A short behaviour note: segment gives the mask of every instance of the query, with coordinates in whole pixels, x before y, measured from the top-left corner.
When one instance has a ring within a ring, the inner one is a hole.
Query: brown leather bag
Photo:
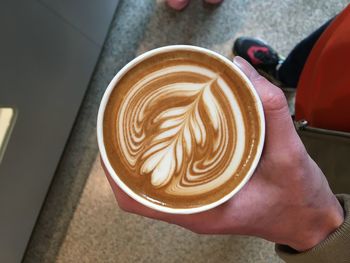
[[[306,121],[295,122],[298,133],[304,144],[309,154],[319,166],[325,174],[334,193],[350,193],[350,133],[316,128],[308,126]]]

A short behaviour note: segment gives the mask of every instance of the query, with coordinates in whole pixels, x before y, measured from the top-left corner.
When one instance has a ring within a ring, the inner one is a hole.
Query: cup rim
[[[158,211],[173,214],[192,214],[206,211],[218,206],[227,201],[243,188],[243,187],[249,180],[253,174],[257,166],[261,156],[265,139],[265,118],[262,103],[252,83],[239,67],[222,55],[208,49],[201,47],[189,45],[171,45],[157,48],[146,52],[138,56],[126,64],[112,79],[104,93],[99,107],[97,119],[97,140],[101,158],[108,172],[113,180],[128,196],[147,207]],[[256,154],[249,170],[243,179],[231,192],[214,202],[197,207],[181,208],[175,208],[163,206],[154,203],[139,195],[133,191],[120,179],[109,161],[104,144],[103,129],[103,121],[105,109],[112,91],[116,87],[119,80],[131,69],[136,65],[144,60],[157,54],[177,50],[185,50],[203,53],[212,56],[226,64],[240,76],[244,80],[251,92],[255,101],[258,112],[261,131]]]

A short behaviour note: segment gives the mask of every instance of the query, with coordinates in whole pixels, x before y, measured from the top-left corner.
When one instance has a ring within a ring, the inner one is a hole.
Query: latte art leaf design
[[[116,126],[118,143],[125,164],[134,176],[143,181],[145,177],[153,189],[160,189],[168,195],[174,196],[178,195],[187,196],[199,195],[210,191],[222,185],[233,176],[242,160],[245,142],[245,129],[240,108],[232,90],[223,78],[215,72],[197,65],[180,65],[160,69],[142,78],[128,90],[119,108]],[[179,81],[175,81],[180,76],[185,76]]]
[[[206,106],[206,110],[212,125],[215,131],[224,126],[222,119],[220,106],[213,95],[210,88],[213,81],[204,84],[194,97],[194,101],[189,105],[181,107],[175,107],[167,110],[158,115],[153,122],[156,126],[158,124],[160,128],[159,134],[155,135],[150,143],[151,147],[142,155],[141,159],[145,160],[140,170],[141,174],[152,173],[151,183],[156,187],[160,187],[166,184],[176,172],[179,172],[184,169],[184,159],[189,159],[193,153],[193,150],[198,147],[203,147],[207,138],[207,132],[201,116],[199,112],[198,104],[201,100]]]

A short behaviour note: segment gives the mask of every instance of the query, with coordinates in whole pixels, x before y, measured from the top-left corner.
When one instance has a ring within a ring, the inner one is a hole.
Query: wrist
[[[295,241],[287,245],[295,249],[300,252],[308,250],[316,246],[328,237],[333,232],[340,227],[344,220],[344,213],[343,209],[337,200],[334,195],[333,204],[327,209],[320,209],[320,211],[313,211],[310,208],[309,215],[304,218],[303,221],[295,235],[297,237]]]

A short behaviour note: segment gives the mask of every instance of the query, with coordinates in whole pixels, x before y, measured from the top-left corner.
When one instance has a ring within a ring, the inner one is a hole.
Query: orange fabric
[[[297,89],[295,110],[296,112],[296,120],[304,119],[307,120],[310,126],[328,129],[350,132],[350,5],[335,18],[322,35],[313,48],[307,60],[300,78]]]

